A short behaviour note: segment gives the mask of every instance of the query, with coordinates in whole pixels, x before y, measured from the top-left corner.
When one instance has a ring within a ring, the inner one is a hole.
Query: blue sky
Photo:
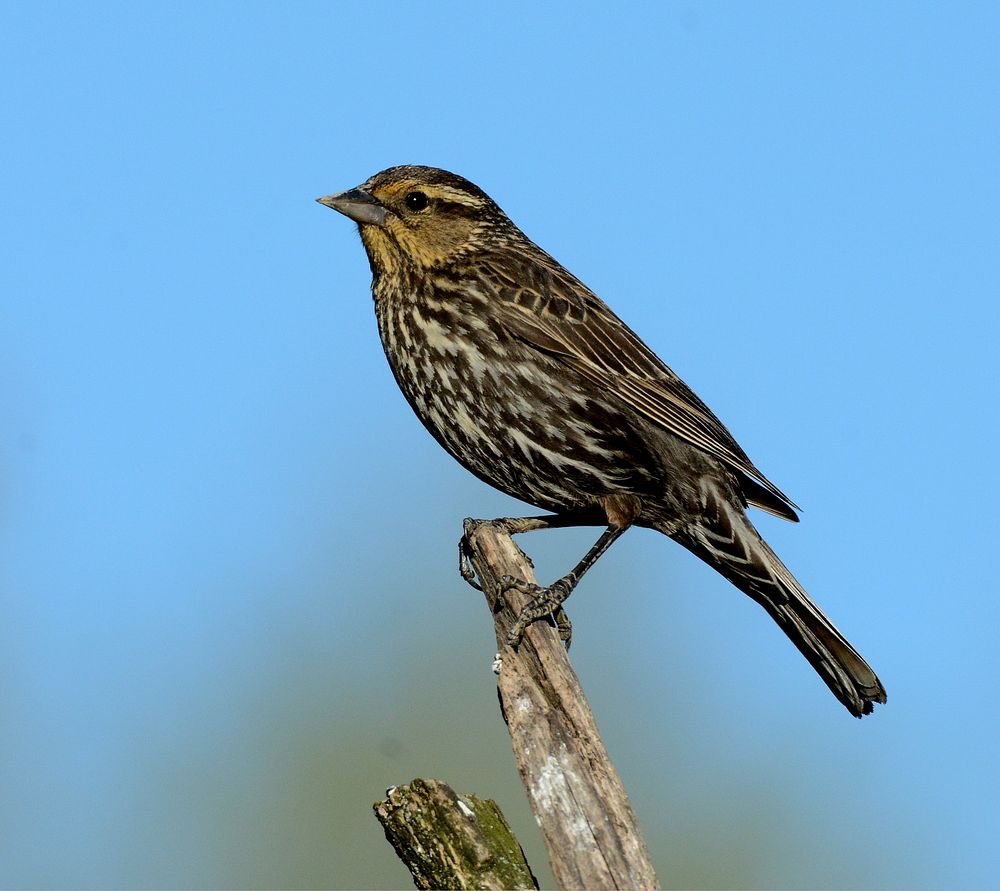
[[[367,809],[387,786],[427,774],[499,801],[515,823],[536,869],[546,875],[491,691],[492,628],[480,598],[457,578],[454,549],[463,516],[517,513],[519,506],[470,477],[429,439],[396,391],[376,338],[364,254],[350,224],[312,201],[395,163],[424,163],[456,170],[484,187],[528,234],[594,288],[716,410],[757,464],[805,510],[797,527],[760,516],[761,531],[884,679],[890,702],[872,718],[853,722],[761,611],[665,538],[635,530],[618,543],[569,601],[576,631],[573,659],[644,826],[665,887],[985,887],[997,885],[997,516],[997,299],[1000,294],[1000,13],[994,4],[664,4],[617,9],[559,4],[480,9],[464,4],[322,4],[7,5],[0,17],[0,184],[0,598],[0,886],[383,887],[407,883]],[[594,535],[590,529],[527,538],[543,579],[562,575]]]

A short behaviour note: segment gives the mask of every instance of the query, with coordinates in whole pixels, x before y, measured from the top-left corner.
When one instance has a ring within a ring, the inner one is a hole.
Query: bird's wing
[[[796,519],[793,502],[758,470],[719,419],[667,365],[663,363],[611,309],[549,256],[542,252],[512,269],[509,252],[487,263],[486,278],[493,282],[500,322],[512,335],[566,363],[603,390],[615,394],[637,412],[688,443],[722,460],[752,483],[746,494],[751,503],[787,519]]]

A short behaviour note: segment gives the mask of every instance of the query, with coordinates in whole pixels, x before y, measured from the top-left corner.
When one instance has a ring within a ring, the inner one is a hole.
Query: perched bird
[[[516,645],[530,622],[557,612],[582,575],[631,524],[661,531],[709,564],[766,610],[852,714],[862,716],[887,697],[872,669],[804,591],[745,516],[748,505],[796,522],[795,505],[759,471],[716,416],[595,294],[525,235],[483,190],[460,176],[431,167],[400,166],[381,171],[357,188],[317,200],[356,222],[370,263],[377,325],[386,356],[400,389],[426,428],[452,456],[483,481],[514,497],[552,512],[550,517],[497,520],[510,533],[566,525],[607,525],[599,540],[571,572],[546,588],[509,578],[504,583],[533,595],[511,631],[510,644]]]

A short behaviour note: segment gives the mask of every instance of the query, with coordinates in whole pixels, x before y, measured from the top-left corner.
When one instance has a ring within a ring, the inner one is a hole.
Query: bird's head
[[[478,187],[464,178],[437,168],[417,166],[396,166],[376,174],[357,188],[318,199],[323,204],[347,216],[357,223],[373,269],[386,270],[406,264],[428,269],[445,264],[482,246],[499,232],[512,225],[494,201]]]

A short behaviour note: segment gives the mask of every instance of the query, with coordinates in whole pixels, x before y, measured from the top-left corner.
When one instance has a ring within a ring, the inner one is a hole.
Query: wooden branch
[[[470,795],[459,796],[447,785],[434,779],[415,779],[408,785],[387,789],[387,799],[373,805],[376,816],[399,857],[410,870],[416,887],[422,889],[537,889],[538,885],[526,862],[523,852],[496,803]]]
[[[545,841],[556,880],[562,889],[653,889],[659,887],[648,852],[627,795],[600,738],[594,718],[556,630],[544,620],[532,623],[516,653],[506,645],[507,634],[528,597],[512,589],[498,596],[495,581],[506,574],[535,583],[530,562],[508,535],[487,524],[467,519],[465,529],[471,560],[493,614],[502,663],[497,682],[504,718],[508,726],[517,766]]]

